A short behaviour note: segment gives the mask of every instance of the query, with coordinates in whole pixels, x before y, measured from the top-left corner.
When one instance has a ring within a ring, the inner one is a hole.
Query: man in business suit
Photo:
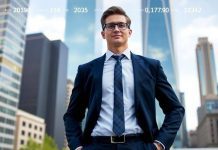
[[[171,86],[168,82],[159,61],[141,56],[133,54],[128,47],[128,39],[132,33],[130,27],[131,21],[122,8],[114,6],[107,9],[103,14],[101,19],[102,29],[101,35],[107,42],[107,52],[103,56],[85,64],[79,66],[72,93],[69,106],[64,116],[66,134],[69,146],[71,150],[78,150],[82,149],[93,150],[144,150],[164,149],[168,150],[171,146],[175,138],[177,132],[181,124],[184,114],[184,109],[179,102]],[[164,121],[160,129],[158,129],[156,121],[155,104],[155,97],[158,101],[165,115]],[[81,122],[84,117],[86,108],[88,108],[84,132],[81,128]]]

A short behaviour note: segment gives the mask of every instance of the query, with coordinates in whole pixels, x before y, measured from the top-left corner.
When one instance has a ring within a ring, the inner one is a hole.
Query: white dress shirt
[[[93,130],[93,131],[90,136],[111,136],[115,135],[112,130],[113,126],[113,119],[114,97],[114,68],[116,61],[115,59],[110,56],[114,55],[109,49],[106,53],[106,58],[104,64],[103,72],[102,85],[102,100],[100,114],[96,125]],[[123,94],[124,106],[125,128],[125,132],[122,134],[126,134],[141,133],[143,132],[139,125],[138,126],[135,113],[134,94],[134,79],[132,62],[131,58],[130,51],[131,50],[127,49],[122,53],[126,56],[121,60],[122,68],[122,74]]]

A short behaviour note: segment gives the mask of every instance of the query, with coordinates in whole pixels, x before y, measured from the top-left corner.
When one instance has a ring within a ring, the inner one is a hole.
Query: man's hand
[[[161,144],[156,142],[152,143],[156,146],[157,150],[164,150]]]
[[[82,148],[84,147],[80,146],[75,149],[76,150],[82,150]]]

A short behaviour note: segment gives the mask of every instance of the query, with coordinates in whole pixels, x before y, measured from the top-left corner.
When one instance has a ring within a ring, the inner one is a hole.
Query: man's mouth
[[[121,37],[121,35],[115,35],[112,37]]]

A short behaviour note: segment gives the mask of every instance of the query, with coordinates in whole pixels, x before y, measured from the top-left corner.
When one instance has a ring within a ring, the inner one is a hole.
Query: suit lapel
[[[95,81],[95,87],[96,91],[95,89],[96,93],[95,92],[96,99],[95,97],[96,102],[97,114],[100,114],[101,105],[102,97],[102,83],[103,71],[104,63],[106,55],[105,53],[103,56],[98,59],[97,60],[95,66],[94,64],[95,69],[94,67]]]
[[[134,82],[134,89],[135,107],[136,111],[140,106],[139,107],[140,103],[139,101],[140,99],[140,93],[137,91],[140,91],[139,87],[140,88],[139,84],[140,85],[142,81],[142,73],[141,73],[143,69],[144,68],[140,68],[140,67],[144,66],[139,64],[143,63],[142,59],[140,59],[140,57],[136,55],[131,52],[131,56],[133,68]]]
[[[91,102],[91,107],[90,105],[88,113],[89,112],[87,116],[87,120],[86,127],[84,131],[84,137],[92,135],[91,134],[91,133],[95,126],[97,122],[100,112],[101,108],[102,96],[102,79],[104,63],[106,55],[102,55],[104,56],[97,58],[99,59],[95,59],[93,65],[90,66],[92,71],[91,72],[92,78],[93,76],[92,84],[94,84],[94,93],[92,93],[93,99],[95,101]],[[90,88],[92,87],[87,87]]]
[[[139,84],[139,80],[140,76],[139,78],[137,71],[138,73],[139,68],[137,67],[140,65],[137,65],[138,61],[138,57],[137,59],[136,55],[134,55],[131,51],[131,56],[133,68],[134,82],[134,89],[135,103],[135,109],[137,110],[139,104],[138,100],[138,96],[139,96],[137,91],[138,91],[137,87],[139,87],[137,85]]]

